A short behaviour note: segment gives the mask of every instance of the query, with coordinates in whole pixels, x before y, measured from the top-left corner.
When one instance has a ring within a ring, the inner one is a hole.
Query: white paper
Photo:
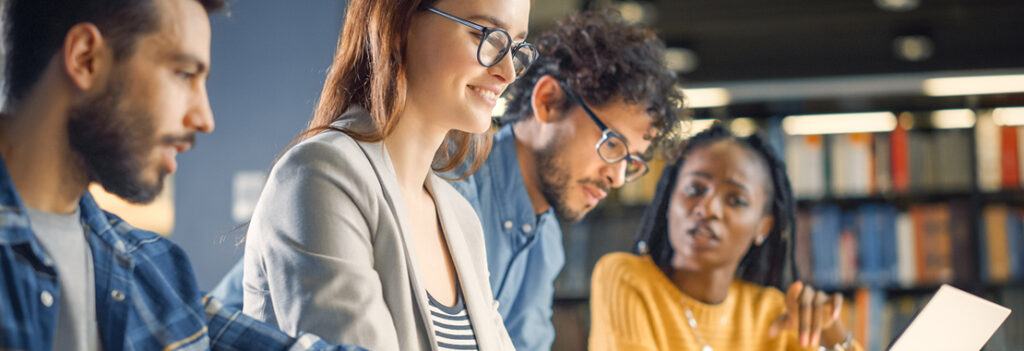
[[[943,285],[893,345],[890,351],[946,350],[951,351],[976,351],[981,349],[1010,314],[1009,309],[965,292],[948,285]]]

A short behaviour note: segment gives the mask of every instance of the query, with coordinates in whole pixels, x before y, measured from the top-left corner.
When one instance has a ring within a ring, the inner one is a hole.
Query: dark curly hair
[[[53,56],[57,54],[69,30],[77,24],[87,22],[95,24],[110,43],[116,60],[127,58],[134,52],[134,45],[138,37],[158,29],[160,19],[154,0],[5,0],[3,17],[4,33],[4,51],[7,56],[4,63],[4,93],[6,97],[6,109],[10,110],[22,100],[40,77]],[[224,11],[227,6],[227,0],[197,0],[208,13]]]
[[[549,75],[567,84],[590,106],[602,106],[615,99],[622,98],[627,102],[646,105],[648,114],[656,120],[656,127],[665,132],[681,117],[683,95],[676,87],[677,79],[676,74],[664,65],[665,44],[650,30],[626,23],[618,13],[606,11],[587,11],[573,14],[559,22],[556,27],[542,34],[534,44],[540,56],[525,73],[513,83],[506,92],[507,109],[500,122],[504,124],[515,123],[532,115],[531,96],[534,87],[541,77]],[[564,98],[559,110],[564,112],[573,106],[573,101]],[[661,139],[661,135],[655,137],[656,142]]]
[[[671,260],[674,252],[669,241],[667,215],[679,174],[689,153],[720,141],[731,141],[751,151],[766,163],[771,178],[770,201],[764,210],[774,215],[774,225],[761,246],[751,246],[740,262],[735,277],[765,286],[771,286],[784,291],[789,282],[798,278],[794,262],[793,235],[796,229],[795,202],[784,163],[767,142],[756,134],[748,137],[738,137],[718,122],[711,127],[695,136],[683,146],[678,158],[664,169],[657,185],[654,199],[647,207],[641,220],[641,226],[634,247],[634,254],[649,254],[654,262],[665,272],[671,272]]]

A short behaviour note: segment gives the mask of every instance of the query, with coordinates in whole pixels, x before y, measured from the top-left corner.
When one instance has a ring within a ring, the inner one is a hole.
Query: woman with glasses
[[[793,279],[792,244],[795,205],[785,167],[768,144],[758,136],[737,137],[719,123],[689,140],[676,161],[663,170],[655,192],[655,198],[644,213],[634,253],[615,253],[602,257],[592,275],[590,350],[677,350],[710,351],[752,350],[775,351],[861,350],[839,320],[842,295],[829,295],[798,282],[787,285]]]
[[[491,293],[481,226],[470,204],[436,173],[452,170],[468,156],[486,154],[491,112],[500,93],[537,58],[532,46],[524,42],[531,0],[353,0],[348,3],[344,27],[314,117],[298,142],[278,159],[258,202],[247,236],[243,285],[245,314],[280,325],[286,332],[309,331],[335,342],[342,340],[376,350],[512,349]]]

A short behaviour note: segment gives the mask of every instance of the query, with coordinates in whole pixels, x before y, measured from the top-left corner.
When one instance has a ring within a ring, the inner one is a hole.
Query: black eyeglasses
[[[613,131],[603,122],[596,115],[574,91],[568,88],[567,84],[559,82],[566,94],[581,107],[590,118],[600,129],[602,133],[602,137],[595,145],[595,149],[603,161],[610,164],[614,164],[626,160],[625,182],[630,182],[635,180],[646,174],[649,170],[646,161],[632,155],[629,151],[624,139],[620,135]]]
[[[515,74],[518,78],[536,59],[538,54],[532,45],[526,42],[513,42],[508,32],[503,29],[494,27],[486,27],[433,8],[426,8],[426,10],[457,22],[481,32],[477,55],[478,62],[485,67],[492,67],[501,61],[505,56],[511,52]]]

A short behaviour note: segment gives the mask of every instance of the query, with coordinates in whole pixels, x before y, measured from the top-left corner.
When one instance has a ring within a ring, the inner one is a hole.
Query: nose
[[[213,115],[205,85],[201,85],[190,99],[191,103],[184,120],[185,127],[199,132],[208,133],[213,132],[215,125]]]
[[[715,196],[713,192],[709,190],[706,196],[703,197],[693,206],[692,213],[700,219],[720,218],[721,212],[721,202],[718,196]]]
[[[510,83],[515,80],[515,68],[514,68],[512,48],[510,48],[508,53],[496,64],[488,68],[489,73],[493,76],[500,79],[501,83]]]
[[[604,167],[602,168],[603,176],[610,186],[612,188],[619,188],[625,184],[625,174],[627,166],[626,165],[627,161],[623,160],[612,164],[605,163]],[[602,159],[601,162],[605,162]]]

